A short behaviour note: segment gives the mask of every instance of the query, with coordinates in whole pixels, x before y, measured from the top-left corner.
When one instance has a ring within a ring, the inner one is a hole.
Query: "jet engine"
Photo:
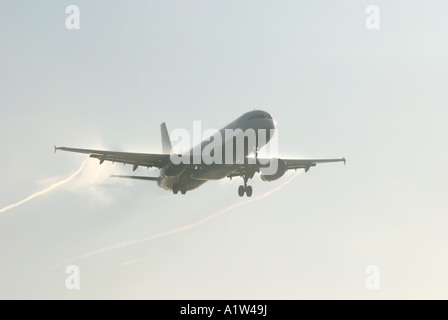
[[[284,175],[287,169],[287,165],[286,165],[285,161],[284,161],[280,159],[276,159],[278,164],[276,173],[273,174],[261,174],[260,176],[262,180],[268,182],[273,181],[278,179]],[[262,167],[261,172],[263,173],[263,169]],[[264,170],[266,171],[269,169],[267,168]]]

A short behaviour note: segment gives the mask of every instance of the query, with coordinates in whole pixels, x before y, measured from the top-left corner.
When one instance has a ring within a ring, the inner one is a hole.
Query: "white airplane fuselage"
[[[256,110],[245,113],[241,116],[220,130],[214,135],[220,135],[222,143],[223,156],[225,157],[224,153],[226,140],[224,139],[226,129],[234,130],[241,129],[243,133],[246,129],[251,129],[258,133],[260,129],[265,129],[267,134],[265,139],[257,140],[257,144],[249,145],[243,149],[245,151],[238,157],[234,158],[234,162],[226,165],[202,164],[185,167],[185,170],[177,174],[168,174],[162,170],[160,178],[157,182],[159,187],[168,190],[172,190],[175,185],[182,185],[186,191],[192,190],[197,188],[209,180],[217,180],[222,179],[228,176],[237,169],[247,156],[268,143],[272,137],[269,133],[276,128],[276,123],[267,112],[260,110]],[[200,145],[196,146],[189,151],[189,154],[194,154],[199,150],[199,154],[210,141],[203,141]]]

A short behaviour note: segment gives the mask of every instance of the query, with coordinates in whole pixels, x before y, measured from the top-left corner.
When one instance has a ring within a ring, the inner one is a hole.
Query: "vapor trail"
[[[141,239],[133,240],[125,242],[115,245],[86,253],[70,259],[63,264],[54,267],[50,269],[53,269],[68,264],[74,261],[83,259],[99,254],[107,252],[125,247],[142,243],[150,241],[159,238],[174,234],[180,232],[195,228],[225,213],[232,210],[245,205],[262,199],[278,191],[284,187],[292,181],[299,173],[296,173],[289,179],[282,184],[275,188],[257,197],[247,199],[246,201],[232,205],[200,220],[194,223],[183,226],[169,231],[163,232],[147,237]]]
[[[57,182],[43,190],[37,192],[18,202],[7,206],[1,209],[0,208],[0,213],[2,213],[9,210],[21,205],[35,198],[43,195],[69,182],[77,176],[82,170],[87,162],[87,161],[88,160],[84,161],[79,169],[71,175],[65,179],[61,181]]]

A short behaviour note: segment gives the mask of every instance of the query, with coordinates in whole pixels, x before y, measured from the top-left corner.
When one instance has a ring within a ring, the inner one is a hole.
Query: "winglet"
[[[54,155],[58,149],[58,148],[55,144],[54,147]]]
[[[345,157],[343,158],[344,166],[346,164],[346,160]]]

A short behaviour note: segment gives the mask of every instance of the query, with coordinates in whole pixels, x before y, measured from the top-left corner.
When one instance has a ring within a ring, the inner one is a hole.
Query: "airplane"
[[[165,122],[161,124],[161,133],[163,154],[147,153],[136,153],[61,147],[54,146],[54,153],[58,150],[79,153],[88,154],[92,158],[98,159],[101,165],[104,161],[109,161],[133,165],[133,172],[139,167],[154,167],[160,170],[159,177],[120,175],[113,175],[112,177],[152,181],[157,182],[158,186],[175,194],[180,193],[184,195],[188,191],[196,189],[209,180],[217,180],[225,178],[243,177],[243,184],[238,187],[238,196],[243,197],[245,193],[247,197],[251,197],[253,192],[252,187],[246,183],[255,176],[259,172],[262,180],[268,182],[281,178],[287,170],[304,169],[306,173],[310,168],[320,163],[339,162],[346,162],[346,158],[330,159],[270,159],[266,162],[258,158],[258,150],[269,142],[273,136],[268,133],[276,129],[276,122],[267,111],[259,110],[254,110],[245,113],[216,133],[223,135],[226,130],[240,130],[243,134],[245,130],[253,130],[257,133],[264,129],[267,134],[264,141],[256,135],[255,143],[250,144],[245,138],[243,151],[238,155],[233,144],[232,162],[206,164],[202,159],[200,163],[190,163],[186,161],[179,163],[174,162],[171,142]],[[268,165],[269,161],[276,160],[276,171],[263,174]],[[196,148],[191,148],[187,154],[192,155],[199,147],[201,151],[210,141],[203,140]],[[225,146],[227,139],[222,142],[222,156],[225,156]],[[248,158],[250,154],[255,154],[255,158]],[[235,135],[232,142],[236,141]]]

